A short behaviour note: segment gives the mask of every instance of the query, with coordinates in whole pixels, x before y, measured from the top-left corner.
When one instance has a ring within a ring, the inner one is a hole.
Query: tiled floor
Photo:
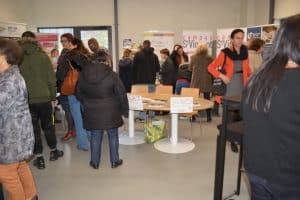
[[[216,125],[220,122],[220,118],[214,118],[212,123],[202,122],[203,130],[201,134],[198,122],[193,124],[194,141],[197,147],[191,152],[182,154],[168,154],[157,151],[152,144],[144,144],[133,146],[126,146],[120,145],[120,156],[124,160],[124,164],[120,168],[114,169],[110,168],[107,137],[104,138],[103,154],[101,164],[99,170],[95,170],[89,167],[89,162],[90,152],[77,151],[75,140],[64,143],[59,142],[59,148],[63,149],[65,153],[63,158],[55,162],[46,162],[46,170],[38,170],[32,166],[33,173],[37,184],[40,200],[117,200],[122,199],[127,200],[213,200],[213,192],[215,161],[216,139],[217,132]],[[228,147],[226,162],[224,189],[224,197],[234,191],[236,180],[238,154],[231,153]],[[179,135],[185,137],[190,137],[190,124],[184,120],[180,120],[179,125]],[[232,199],[249,200],[249,195],[244,175],[242,182],[241,196]],[[59,138],[63,135],[63,129],[57,126],[57,134]],[[50,153],[46,146],[45,151],[47,159]]]

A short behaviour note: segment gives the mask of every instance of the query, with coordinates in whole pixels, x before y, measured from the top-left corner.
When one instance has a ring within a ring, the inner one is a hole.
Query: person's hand
[[[53,100],[55,101],[51,101],[51,103],[54,109],[58,104],[58,100]]]
[[[225,75],[224,74],[220,74],[220,76],[219,76],[226,85],[228,85],[230,83],[230,79]]]

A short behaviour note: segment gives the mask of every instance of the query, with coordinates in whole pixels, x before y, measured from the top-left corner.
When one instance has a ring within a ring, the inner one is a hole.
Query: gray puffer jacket
[[[14,163],[28,159],[32,155],[34,146],[34,137],[32,124],[31,117],[28,104],[28,98],[27,91],[24,79],[21,75],[17,66],[12,66],[7,70],[0,74],[0,142],[0,164],[9,164]]]

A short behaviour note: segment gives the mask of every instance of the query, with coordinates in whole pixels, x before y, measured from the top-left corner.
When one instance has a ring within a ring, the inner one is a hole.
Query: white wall
[[[113,1],[111,0],[55,0],[33,0],[33,8],[32,8],[34,19],[33,17],[32,23],[36,26],[78,26],[101,25],[112,25],[113,21]]]
[[[240,26],[240,0],[231,0],[227,1],[213,0],[208,1],[206,0],[189,0],[185,1],[163,0],[153,0],[149,1],[145,0],[120,0],[120,7],[119,11],[120,15],[120,42],[125,38],[132,38],[133,41],[140,42],[143,40],[143,32],[149,30],[166,30],[175,32],[175,42],[181,42],[182,30],[216,30],[217,28],[228,27],[235,27]]]
[[[26,13],[25,11],[27,6],[26,2],[22,0],[0,0],[0,21],[7,22],[13,22],[24,23],[28,23],[30,16],[30,12]],[[29,2],[32,0],[28,0]]]
[[[275,10],[274,15],[275,19],[279,19],[296,14],[299,14],[300,12],[300,0],[275,0]]]
[[[182,30],[211,30],[215,31],[218,28],[250,26],[268,23],[269,0],[150,0],[119,0],[119,30],[120,48],[121,50],[123,38],[132,38],[134,42],[143,42],[143,32],[149,30],[165,30],[174,31],[176,35],[175,42],[180,44],[181,38]],[[29,24],[29,29],[33,30],[35,27],[78,26],[87,26],[108,25],[113,27],[114,23],[113,8],[113,0],[48,0],[0,0],[0,20],[2,17],[6,21],[11,21],[24,22]],[[113,29],[113,39],[114,37],[114,27]],[[113,51],[114,49],[114,39],[113,41]]]

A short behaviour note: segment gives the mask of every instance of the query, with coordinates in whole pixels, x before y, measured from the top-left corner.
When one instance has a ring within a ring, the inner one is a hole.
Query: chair
[[[235,195],[240,195],[241,180],[241,176],[243,171],[242,167],[243,159],[243,147],[244,125],[244,121],[236,114],[232,114],[238,112],[240,108],[240,102],[239,98],[231,97],[223,98],[222,102],[223,110],[222,124],[218,126],[219,131],[219,135],[217,137],[216,163],[215,174],[214,199],[219,200],[228,199]],[[238,169],[237,178],[236,190],[231,194],[224,198],[222,197],[223,191],[224,174],[225,162],[226,142],[236,143],[240,146],[239,153]]]
[[[148,85],[132,85],[131,92],[131,94],[137,94],[144,93],[148,93]]]
[[[182,88],[181,92],[181,96],[186,97],[193,97],[194,99],[198,99],[199,97],[199,89],[197,88]],[[193,134],[192,127],[193,121],[193,117],[198,115],[198,111],[193,111],[192,113],[188,113],[180,114],[180,116],[188,117],[190,121],[191,127],[191,142],[193,139]],[[201,133],[202,131],[202,127],[200,121],[199,122],[200,127]]]
[[[160,94],[173,94],[173,86],[169,85],[158,85],[157,87],[156,85],[155,93]]]

